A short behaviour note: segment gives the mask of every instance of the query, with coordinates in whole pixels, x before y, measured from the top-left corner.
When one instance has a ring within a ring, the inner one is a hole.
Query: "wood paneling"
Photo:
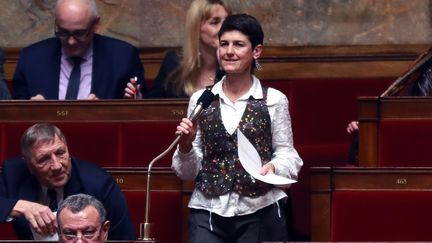
[[[263,79],[281,79],[304,78],[357,78],[380,77],[397,77],[403,73],[417,56],[429,47],[425,45],[373,45],[369,46],[310,46],[276,47],[265,47],[263,54],[260,60],[264,68],[263,71],[257,72],[258,76]],[[166,52],[170,50],[178,50],[178,48],[140,48],[140,56],[145,69],[145,78],[153,81],[157,74]],[[4,49],[6,54],[5,72],[7,80],[11,80],[19,55],[20,50],[15,48]]]

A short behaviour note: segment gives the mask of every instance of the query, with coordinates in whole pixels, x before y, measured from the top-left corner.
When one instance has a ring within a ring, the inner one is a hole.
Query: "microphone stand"
[[[173,147],[177,144],[181,136],[182,135],[178,135],[168,148],[156,157],[149,163],[147,175],[146,194],[145,216],[145,222],[140,224],[140,236],[139,240],[155,240],[151,236],[152,225],[149,221],[150,197],[150,184],[151,170],[153,166],[158,160],[162,158],[171,151]]]
[[[150,200],[150,184],[151,170],[155,162],[165,156],[179,141],[181,135],[178,135],[168,148],[159,155],[153,159],[150,163],[148,167],[147,177],[146,192],[146,197],[145,218],[145,222],[140,224],[140,236],[139,240],[154,240],[151,237],[151,224],[148,220],[149,216]],[[214,94],[208,89],[206,89],[197,101],[197,105],[189,116],[188,118],[193,122],[197,119],[203,110],[209,106],[211,102],[214,98]]]

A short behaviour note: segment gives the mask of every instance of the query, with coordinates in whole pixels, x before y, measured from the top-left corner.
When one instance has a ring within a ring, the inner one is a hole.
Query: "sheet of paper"
[[[270,184],[279,185],[283,185],[292,184],[298,181],[290,179],[274,174],[268,174],[263,176],[259,172],[262,166],[261,158],[260,158],[259,154],[253,145],[249,141],[243,133],[237,128],[238,144],[238,153],[240,161],[244,169],[252,176],[256,179]]]

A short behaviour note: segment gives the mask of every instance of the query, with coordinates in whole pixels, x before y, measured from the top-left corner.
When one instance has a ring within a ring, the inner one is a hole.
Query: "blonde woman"
[[[212,85],[224,75],[219,68],[216,53],[218,45],[218,32],[224,20],[231,12],[229,7],[223,0],[194,0],[191,4],[186,15],[185,32],[185,38],[181,54],[174,52],[168,52],[153,84],[153,88],[144,96],[147,98],[186,98],[191,96],[194,92],[207,86]],[[136,88],[130,82],[125,90],[125,97],[135,97]]]

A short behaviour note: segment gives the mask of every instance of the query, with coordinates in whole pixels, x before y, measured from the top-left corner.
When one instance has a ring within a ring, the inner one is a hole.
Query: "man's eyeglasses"
[[[79,239],[83,240],[84,239],[88,240],[92,240],[98,237],[102,228],[101,226],[99,229],[90,229],[82,231],[74,232],[67,231],[61,232],[61,236],[64,237],[65,240],[69,242],[74,242],[78,240]]]
[[[85,41],[90,34],[92,29],[94,25],[94,23],[92,23],[89,28],[80,30],[76,30],[71,32],[56,25],[55,26],[55,30],[54,32],[55,36],[62,40],[67,40],[71,37],[78,41]]]

